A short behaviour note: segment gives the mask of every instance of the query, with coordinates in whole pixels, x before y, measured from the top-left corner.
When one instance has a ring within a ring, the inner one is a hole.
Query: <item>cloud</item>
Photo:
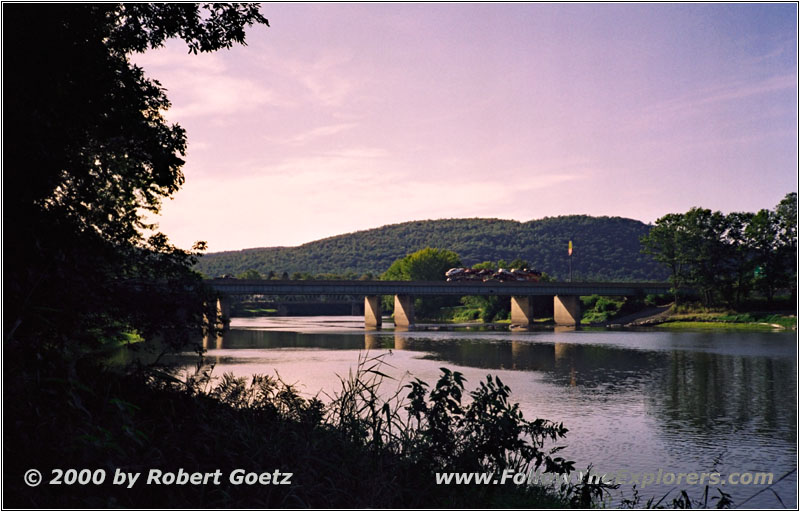
[[[259,82],[231,72],[222,57],[217,54],[186,55],[179,46],[173,44],[166,47],[135,56],[135,63],[144,68],[148,75],[157,78],[167,90],[173,105],[166,115],[170,120],[181,121],[190,118],[203,118],[214,117],[217,121],[227,119],[233,120],[238,115],[266,105],[284,107],[292,105],[293,101],[282,96],[272,89]]]
[[[354,69],[352,51],[333,48],[316,48],[313,57],[303,58],[277,54],[267,49],[256,58],[262,71],[279,77],[281,81],[292,84],[292,95],[302,96],[302,102],[327,109],[344,106],[350,99],[364,77]]]
[[[282,137],[264,136],[266,141],[277,144],[303,145],[321,139],[328,138],[354,128],[358,125],[354,123],[339,123],[316,127],[287,137]]]
[[[773,92],[793,89],[797,88],[797,76],[793,73],[780,75],[775,75],[756,81],[741,81],[731,84],[716,85],[654,106],[650,113],[659,116],[680,117],[697,114],[702,108],[721,103],[744,99]]]
[[[416,219],[486,216],[524,219],[533,215],[530,198],[543,197],[546,192],[581,178],[579,173],[541,169],[531,173],[530,179],[523,181],[508,180],[496,175],[462,178],[433,173],[420,173],[406,162],[398,162],[391,153],[381,148],[356,146],[303,157],[291,157],[273,165],[250,163],[255,166],[246,174],[238,174],[223,180],[213,176],[191,176],[174,200],[165,205],[161,225],[166,233],[177,233],[184,238],[175,240],[180,245],[189,247],[196,237],[208,240],[212,251],[234,248],[276,245],[294,245],[331,235]]]

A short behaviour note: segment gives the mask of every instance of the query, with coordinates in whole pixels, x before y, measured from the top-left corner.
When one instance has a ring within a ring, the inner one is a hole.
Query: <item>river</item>
[[[464,373],[469,391],[490,373],[498,376],[512,389],[512,400],[519,403],[527,419],[540,417],[562,422],[569,428],[564,455],[583,469],[590,462],[599,473],[620,474],[628,481],[636,474],[719,472],[723,479],[748,477],[732,473],[772,473],[774,482],[797,467],[797,334],[780,332],[691,332],[599,330],[514,332],[500,331],[364,331],[361,317],[269,317],[233,319],[230,331],[221,338],[206,341],[209,360],[215,363],[214,375],[231,372],[238,376],[277,372],[285,382],[296,383],[306,395],[331,394],[339,389],[339,378],[356,366],[360,353],[385,354],[383,371],[398,380],[384,383],[390,391],[413,376],[434,385],[443,366]],[[789,507],[797,507],[796,472],[751,499],[765,485],[715,485],[731,495],[735,502],[758,508],[774,508]],[[673,488],[686,489],[691,497],[700,498],[704,485],[667,485],[662,482],[639,489],[644,501],[653,496],[657,499]],[[622,497],[632,498],[631,485],[624,485],[614,494],[610,505],[616,505]]]

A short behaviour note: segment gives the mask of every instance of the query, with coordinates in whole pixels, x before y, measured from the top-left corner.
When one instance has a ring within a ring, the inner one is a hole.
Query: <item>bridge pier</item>
[[[380,296],[365,296],[364,305],[365,328],[370,329],[377,329],[381,327],[382,321],[380,303]]]
[[[214,326],[218,329],[221,329],[226,332],[230,327],[231,299],[225,296],[220,296],[216,299],[216,303],[214,309],[214,319],[207,319],[209,326]]]
[[[364,339],[365,350],[369,350],[380,349],[381,347],[380,341],[377,335],[369,332],[365,332],[365,341]]]
[[[523,327],[529,327],[533,325],[534,321],[533,298],[528,296],[511,296],[511,324]]]
[[[413,296],[405,295],[395,295],[394,306],[394,321],[395,327],[413,327],[415,322],[414,301]]]
[[[394,350],[407,350],[406,339],[399,331],[395,330],[394,339]]]
[[[223,349],[223,337],[212,333],[208,333],[203,339],[203,349],[207,350],[214,349]]]
[[[575,295],[565,295],[561,296],[557,295],[554,298],[554,320],[556,325],[561,326],[580,326],[580,323],[582,314],[580,297]]]

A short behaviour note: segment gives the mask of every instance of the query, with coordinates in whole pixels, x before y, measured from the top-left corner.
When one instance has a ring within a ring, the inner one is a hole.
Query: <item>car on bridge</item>
[[[523,269],[515,269],[507,270],[500,267],[496,272],[488,269],[452,268],[445,273],[448,282],[461,281],[481,281],[486,282],[491,281],[508,282],[519,281],[538,282],[541,278],[542,273],[535,270]]]

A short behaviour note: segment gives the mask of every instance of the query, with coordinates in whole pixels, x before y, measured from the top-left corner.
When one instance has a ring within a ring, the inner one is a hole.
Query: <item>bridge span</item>
[[[229,297],[236,296],[268,295],[272,296],[291,295],[355,295],[364,297],[365,324],[366,328],[381,328],[380,295],[393,295],[395,300],[394,324],[399,327],[411,327],[415,323],[414,298],[418,296],[463,296],[472,295],[495,296],[507,296],[511,298],[511,324],[526,327],[532,325],[534,318],[531,296],[552,296],[554,300],[554,320],[557,325],[574,326],[581,322],[581,302],[579,297],[593,294],[611,296],[630,296],[667,293],[670,289],[670,283],[580,282],[492,282],[394,281],[332,281],[310,280],[246,280],[223,278],[206,281],[220,294],[219,309],[222,317],[230,317]]]

